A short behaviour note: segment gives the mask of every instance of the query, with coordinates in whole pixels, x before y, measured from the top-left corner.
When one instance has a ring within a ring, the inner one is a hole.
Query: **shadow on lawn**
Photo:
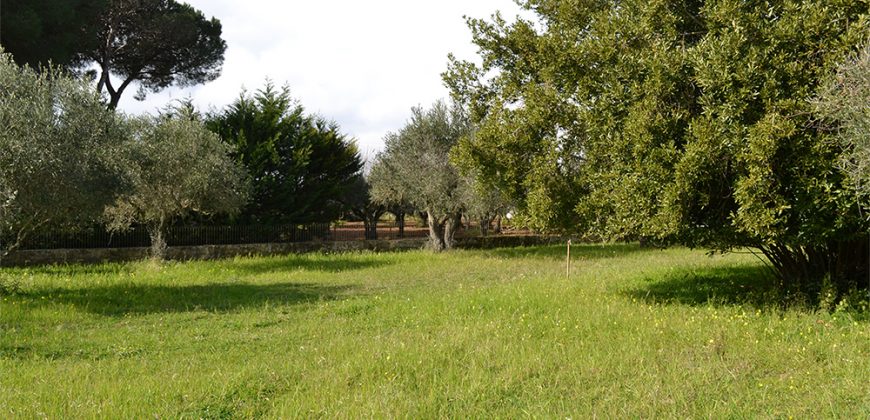
[[[571,253],[572,259],[578,258],[595,259],[620,257],[640,252],[655,252],[656,248],[644,248],[635,243],[617,243],[615,244],[576,244],[571,246]],[[564,259],[566,255],[566,244],[556,245],[510,248],[502,248],[490,251],[491,255],[503,258],[535,258]]]
[[[305,254],[289,254],[291,255],[235,259],[222,259],[190,261],[191,264],[205,263],[211,265],[215,265],[246,274],[259,274],[283,271],[317,271],[335,273],[350,271],[387,265],[392,263],[381,259],[369,259],[349,257],[341,255]],[[12,274],[26,272],[39,275],[62,276],[101,275],[109,275],[128,274],[137,270],[137,264],[144,263],[148,264],[147,259],[125,263],[75,264],[62,264],[27,267],[16,267],[2,268],[2,270]],[[189,263],[185,261],[168,261],[168,265]]]
[[[130,263],[120,262],[106,262],[102,263],[66,263],[20,267],[4,267],[0,268],[4,272],[11,274],[15,274],[28,273],[36,275],[59,276],[78,276],[83,275],[90,276],[95,275],[99,276],[112,275],[124,275],[134,271],[135,269]]]
[[[243,283],[223,283],[183,286],[144,285],[127,283],[101,287],[77,289],[55,289],[19,295],[27,299],[28,305],[61,304],[72,305],[83,311],[110,316],[119,316],[127,314],[143,314],[184,312],[200,310],[217,312],[232,311],[271,304],[277,306],[294,305],[327,300],[337,300],[348,296],[353,288],[349,286],[336,286],[302,283],[251,284]]]
[[[393,263],[382,258],[378,259],[338,255],[307,254],[299,255],[294,254],[285,256],[227,261],[225,266],[239,272],[252,275],[275,272],[302,271],[316,271],[332,273],[337,273],[379,267]]]
[[[755,266],[734,266],[686,269],[677,271],[663,277],[647,278],[648,285],[623,292],[628,296],[652,303],[674,303],[692,305],[720,304],[724,305],[747,304],[760,308],[775,306],[778,300],[773,297],[776,293],[776,281],[766,267],[759,265]]]

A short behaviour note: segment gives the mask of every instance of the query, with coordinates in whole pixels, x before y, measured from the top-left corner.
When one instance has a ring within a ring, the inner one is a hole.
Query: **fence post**
[[[567,245],[566,267],[566,278],[570,278],[570,271],[571,259],[570,255],[571,245],[571,240],[569,239],[568,238]]]

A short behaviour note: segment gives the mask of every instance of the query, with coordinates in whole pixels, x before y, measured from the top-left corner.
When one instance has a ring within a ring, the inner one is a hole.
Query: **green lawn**
[[[264,417],[573,417],[687,417],[868,418],[870,414],[870,324],[865,313],[843,311],[832,314],[764,305],[763,297],[770,282],[758,260],[747,253],[712,257],[687,249],[645,250],[630,245],[576,246],[573,276],[566,279],[562,247],[456,252],[434,255],[426,252],[312,255],[166,264],[163,268],[150,263],[4,270],[0,274],[19,279],[20,293],[0,297],[0,417],[195,418]]]

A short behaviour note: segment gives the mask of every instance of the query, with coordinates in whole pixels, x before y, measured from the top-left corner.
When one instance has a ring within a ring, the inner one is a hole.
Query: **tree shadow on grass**
[[[614,244],[580,244],[572,245],[571,250],[572,259],[596,259],[620,257],[641,252],[653,252],[657,249],[651,248],[645,248],[635,243],[616,243]],[[496,249],[488,252],[494,256],[504,258],[530,258],[565,259],[567,250],[565,244],[560,245],[554,245]]]
[[[45,265],[14,267],[0,267],[0,271],[6,272],[11,275],[27,273],[37,275],[58,276],[103,275],[111,275],[128,274],[134,270],[134,266],[127,262],[107,262],[94,264],[84,263],[64,263]]]
[[[351,256],[310,254],[302,255],[293,254],[285,256],[239,260],[233,261],[226,264],[227,267],[242,273],[255,275],[264,273],[302,271],[316,271],[332,273],[346,272],[379,267],[392,264],[389,260],[382,258],[355,258]]]
[[[777,290],[776,280],[767,268],[761,265],[734,266],[695,268],[687,268],[661,276],[646,278],[648,285],[623,292],[627,296],[651,303],[672,303],[696,306],[712,304],[725,305],[747,304],[759,308],[772,308],[780,302],[775,298]]]
[[[180,286],[146,285],[127,283],[100,287],[73,289],[58,288],[20,295],[23,304],[37,306],[56,304],[71,305],[82,311],[108,316],[120,316],[132,314],[174,313],[194,311],[229,312],[249,308],[260,307],[268,303],[275,306],[297,305],[327,300],[343,299],[352,293],[352,287],[306,283],[282,283],[268,284],[226,283]]]
[[[304,254],[291,254],[281,256],[259,257],[236,259],[229,259],[190,261],[178,261],[166,262],[167,266],[189,264],[208,264],[217,266],[244,274],[260,274],[277,272],[314,271],[337,273],[384,266],[393,263],[385,259],[363,258],[356,258],[340,255]],[[101,275],[123,275],[137,271],[139,263],[148,263],[147,259],[124,263],[80,264],[59,264],[28,267],[17,267],[1,268],[10,275],[25,273],[63,277]]]

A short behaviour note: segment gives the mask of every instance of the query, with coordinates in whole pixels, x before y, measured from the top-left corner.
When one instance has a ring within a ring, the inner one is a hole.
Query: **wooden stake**
[[[571,242],[570,238],[567,242],[567,246],[566,267],[566,277],[570,277],[570,258]]]

